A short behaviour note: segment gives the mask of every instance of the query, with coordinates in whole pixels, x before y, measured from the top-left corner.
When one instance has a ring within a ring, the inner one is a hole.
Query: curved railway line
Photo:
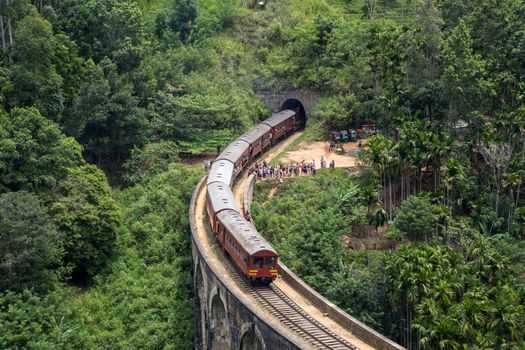
[[[296,339],[296,344],[303,344],[299,347],[306,349],[359,349],[366,350],[374,348],[359,339],[350,331],[332,319],[325,313],[318,309],[305,298],[294,292],[294,287],[290,285],[280,277],[269,286],[255,286],[247,282],[239,269],[232,263],[214,237],[205,210],[206,192],[207,188],[205,185],[196,196],[195,215],[195,220],[197,228],[197,235],[206,248],[205,256],[208,262],[218,268],[224,278],[230,280],[229,284],[238,288],[238,292],[242,293],[245,299],[259,310],[258,314],[272,320],[290,339]],[[301,134],[296,133],[269,150],[263,157],[269,161],[282,151]],[[248,181],[246,175],[238,178],[233,190],[235,199],[241,209],[243,194],[246,190]]]
[[[320,349],[346,350],[348,349],[357,350],[358,348],[338,335],[316,320],[302,309],[282,292],[279,288],[274,285],[259,285],[257,286],[249,284],[238,271],[228,258],[224,256],[222,260],[234,274],[243,288],[258,302],[265,308],[284,325],[297,333],[306,340],[314,347]]]

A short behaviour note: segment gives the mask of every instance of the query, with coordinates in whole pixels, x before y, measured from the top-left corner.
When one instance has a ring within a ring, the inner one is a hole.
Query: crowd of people
[[[317,170],[316,162],[313,158],[311,163],[304,160],[300,162],[287,164],[282,164],[273,166],[268,164],[266,160],[262,162],[256,162],[249,170],[249,174],[255,174],[257,179],[274,178],[281,179],[285,177],[315,175]],[[336,161],[332,160],[328,163],[322,155],[320,161],[320,168],[325,169],[329,167],[334,170]],[[212,161],[213,160],[207,159],[204,162],[204,167],[207,172],[211,169]],[[238,174],[240,172],[240,168],[236,166],[234,169],[234,174]]]
[[[280,180],[285,177],[315,175],[317,170],[316,160],[312,159],[312,162],[307,162],[303,159],[301,162],[295,163],[275,165],[274,166],[270,165],[265,161],[261,162],[256,162],[249,171],[250,174],[254,173],[257,179],[276,178]],[[333,160],[328,163],[321,155],[320,164],[320,169],[325,169],[328,165],[331,169],[335,168],[335,161]]]

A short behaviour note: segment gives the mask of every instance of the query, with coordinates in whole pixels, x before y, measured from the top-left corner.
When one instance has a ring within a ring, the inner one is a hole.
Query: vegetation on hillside
[[[340,305],[409,348],[523,348],[523,248],[525,213],[523,198],[525,125],[525,4],[509,0],[269,0],[262,6],[255,0],[0,0],[0,223],[0,330],[0,348],[193,348],[193,331],[189,244],[186,216],[189,196],[201,172],[178,163],[181,157],[204,154],[226,144],[269,113],[256,91],[284,88],[309,88],[323,94],[311,116],[326,129],[358,127],[365,122],[377,124],[382,133],[365,145],[361,177],[350,181],[339,170],[328,176],[285,183],[266,212],[255,203],[256,218],[292,268]],[[384,230],[393,242],[415,243],[390,252],[348,252],[341,244],[341,233],[382,241]],[[294,232],[285,230],[293,222]]]
[[[523,296],[525,290],[523,242],[506,235],[484,235],[475,230],[465,218],[448,216],[445,206],[433,203],[428,196],[411,196],[397,209],[393,227],[406,239],[393,250],[348,250],[343,242],[363,238],[363,226],[367,226],[364,237],[371,243],[378,240],[374,226],[374,213],[367,209],[368,191],[359,178],[352,178],[343,170],[324,170],[309,178],[288,178],[281,186],[276,180],[257,182],[252,212],[257,227],[271,242],[280,254],[280,259],[311,286],[354,316],[395,340],[414,348],[518,348],[524,345],[525,307]],[[269,200],[269,191],[276,186],[277,190]]]

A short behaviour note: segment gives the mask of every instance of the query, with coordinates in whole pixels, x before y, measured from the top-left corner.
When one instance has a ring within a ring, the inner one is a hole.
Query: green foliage
[[[327,189],[345,180],[345,173],[339,173],[333,176],[327,172],[318,172],[318,177],[305,180],[291,179],[286,181],[275,195],[273,200],[262,206],[257,202],[261,200],[258,196],[252,207],[254,220],[258,228],[272,243],[279,253],[282,260],[286,264],[315,287],[325,289],[329,279],[325,272],[337,270],[338,258],[342,253],[338,238],[347,226],[347,220],[338,207],[334,205],[336,200],[335,193]],[[322,213],[322,215],[317,215],[313,213]],[[256,188],[255,193],[259,193]]]
[[[10,291],[0,293],[0,329],[0,348],[5,349],[61,349],[70,350],[92,348],[92,344],[88,342],[87,333],[80,326],[80,321],[76,312],[70,308],[67,297],[64,293],[54,291],[44,296],[26,290],[18,294]]]
[[[431,203],[430,198],[424,195],[417,196],[411,196],[406,199],[396,213],[394,224],[395,228],[399,230],[404,235],[412,239],[419,240],[423,239],[428,240],[428,238],[436,235],[440,230],[439,226],[443,221],[443,209],[439,206]]]
[[[123,179],[132,184],[137,183],[150,178],[158,174],[167,170],[169,165],[179,160],[179,148],[175,143],[167,141],[148,144],[141,149],[136,148],[132,150],[132,153],[129,160],[124,165],[126,172]]]
[[[480,116],[472,115],[475,111],[479,111],[481,107],[479,101],[487,101],[486,97],[491,95],[491,84],[485,80],[486,68],[486,62],[483,61],[480,55],[476,55],[472,49],[472,39],[470,35],[469,30],[464,22],[460,21],[459,25],[453,29],[444,44],[443,52],[444,70],[442,78],[442,84],[444,88],[444,98],[449,101],[448,118],[454,121],[460,118],[469,118],[470,123],[479,125],[480,121],[477,119],[471,120],[471,118]]]
[[[13,65],[10,72],[11,88],[6,92],[8,104],[12,107],[36,106],[44,116],[57,121],[64,107],[64,98],[62,90],[63,78],[57,73],[54,65],[57,43],[53,34],[51,24],[35,13],[32,14],[19,21],[13,38],[17,44],[13,51]]]
[[[179,34],[182,41],[186,40],[190,33],[192,23],[194,22],[197,16],[197,9],[195,0],[174,0],[173,5],[173,11],[168,19],[168,24],[171,30]]]
[[[10,290],[17,291],[32,288],[42,291],[52,287],[56,279],[54,271],[59,264],[62,256],[62,236],[53,223],[45,208],[37,197],[24,191],[11,192],[0,195],[0,291]]]
[[[66,32],[77,44],[82,56],[92,58],[97,62],[107,57],[115,61],[121,69],[128,70],[140,63],[141,53],[137,45],[142,42],[143,32],[142,14],[135,1],[120,1],[114,0],[108,1],[92,0],[88,1],[68,0],[61,2],[57,10],[58,17],[57,26]]]
[[[508,262],[489,241],[482,237],[476,237],[471,241],[466,243],[466,249],[463,253],[455,251],[450,247],[442,245],[405,248],[399,251],[388,264],[389,275],[392,281],[392,290],[395,302],[399,305],[398,316],[409,321],[413,320],[412,327],[417,330],[420,337],[420,345],[424,348],[436,348],[445,343],[457,348],[472,346],[483,348],[494,348],[498,343],[502,347],[522,346],[524,341],[523,326],[525,321],[524,304],[519,295],[523,292],[510,277]],[[416,340],[414,336],[410,337],[414,345]],[[404,330],[409,336],[409,328]]]
[[[83,161],[81,154],[81,146],[72,138],[64,137],[57,125],[45,118],[34,108],[26,108],[22,109],[14,109],[4,123],[0,124],[0,177],[0,191],[24,189],[29,190],[44,190],[56,186],[58,182],[66,177],[68,169],[81,165]]]
[[[80,87],[80,93],[74,101],[71,110],[64,123],[67,131],[76,137],[85,148],[90,159],[100,162],[102,157],[110,156],[117,160],[128,155],[134,145],[140,145],[143,141],[148,123],[143,109],[139,107],[139,100],[133,93],[133,86],[125,77],[118,74],[116,64],[106,58],[97,66],[90,60],[86,62],[86,67]]]
[[[71,170],[66,179],[59,183],[53,191],[53,197],[50,211],[57,226],[64,235],[63,243],[65,252],[65,261],[72,268],[75,278],[92,278],[104,267],[113,252],[117,230],[120,224],[120,215],[119,208],[111,197],[111,193],[104,173],[93,165],[86,165]]]
[[[194,301],[191,290],[192,286],[189,224],[187,216],[189,201],[195,186],[202,173],[174,164],[165,172],[120,193],[118,202],[123,209],[123,224],[118,236],[116,260],[110,264],[108,275],[97,277],[92,289],[81,295],[75,300],[84,321],[82,328],[90,334],[90,339],[97,348],[186,349],[193,349],[194,315]]]

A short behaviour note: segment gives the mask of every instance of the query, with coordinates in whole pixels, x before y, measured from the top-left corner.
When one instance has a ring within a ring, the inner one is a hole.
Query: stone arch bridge
[[[282,319],[271,314],[244,289],[240,282],[232,277],[232,271],[221,258],[220,248],[212,239],[204,208],[206,199],[206,178],[204,177],[196,187],[190,205],[189,215],[192,237],[191,241],[192,251],[194,289],[196,306],[195,319],[195,348],[207,350],[277,350],[323,348],[334,349],[358,349],[407,350],[346,313],[320,295],[295,275],[283,264],[279,262],[280,277],[299,298],[304,298],[307,304],[318,310],[314,323],[321,318],[329,319],[332,323],[326,327],[329,334],[331,327],[344,329],[342,337],[349,341],[346,346],[336,342],[331,346],[317,346],[305,337],[304,331],[283,324]],[[308,116],[320,94],[302,91],[293,93],[259,93],[273,111],[289,108],[298,108]],[[235,195],[242,209],[249,211],[255,180],[253,175],[247,178],[243,176],[236,186],[236,190],[241,196]],[[329,344],[332,340],[328,338],[325,344]]]

